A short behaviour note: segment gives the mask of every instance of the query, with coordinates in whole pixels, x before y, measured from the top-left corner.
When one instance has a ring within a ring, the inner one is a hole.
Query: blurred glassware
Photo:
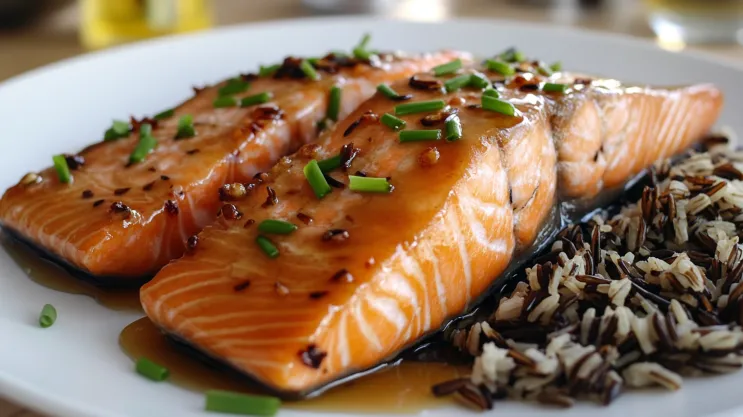
[[[117,44],[175,33],[188,32],[208,28],[213,25],[213,13],[211,0],[80,0],[81,19],[80,34],[81,40],[84,46],[91,49],[103,48]]]
[[[731,43],[743,41],[743,0],[646,0],[649,10],[649,23],[661,44],[692,44]]]
[[[29,22],[38,14],[45,2],[45,0],[0,0],[0,28],[12,28],[19,27]]]
[[[303,0],[304,5],[316,11],[327,13],[356,13],[379,14],[385,14],[400,0]]]

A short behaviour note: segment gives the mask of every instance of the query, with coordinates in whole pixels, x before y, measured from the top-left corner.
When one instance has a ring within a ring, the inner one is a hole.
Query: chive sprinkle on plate
[[[268,92],[265,92],[257,94],[251,96],[245,97],[240,100],[240,107],[247,107],[259,104],[263,104],[271,100],[273,97],[272,93]]]
[[[434,76],[441,76],[454,73],[462,68],[462,63],[461,59],[457,58],[457,59],[447,63],[439,65],[433,68]]]
[[[43,305],[43,307],[39,317],[39,325],[43,328],[47,328],[51,326],[56,322],[57,316],[57,312],[55,307],[50,304]]]
[[[365,177],[350,175],[349,178],[349,188],[351,191],[380,193],[389,193],[394,189],[386,178]]]
[[[327,118],[333,121],[338,121],[340,111],[341,103],[341,97],[342,89],[338,86],[334,86],[330,88],[329,98],[329,102],[326,114]]]
[[[268,416],[272,416],[277,413],[281,405],[281,400],[275,397],[250,395],[220,390],[210,390],[206,392],[206,398],[205,411],[243,415]]]
[[[341,165],[341,158],[339,154],[335,156],[318,162],[318,165],[322,173],[326,173],[338,169]]]
[[[318,199],[321,199],[331,192],[332,190],[324,176],[316,160],[312,160],[304,167],[303,171],[306,178]]]
[[[259,76],[262,77],[267,77],[273,75],[281,66],[281,64],[276,64],[272,65],[266,66],[261,65],[259,68]]]
[[[228,81],[227,84],[222,87],[218,90],[218,96],[228,96],[240,93],[247,91],[250,86],[249,83],[239,78],[235,78]]]
[[[231,96],[224,96],[216,98],[213,102],[213,107],[216,108],[221,108],[232,107],[237,106],[238,102],[236,98]]]
[[[266,219],[259,224],[258,229],[261,232],[271,234],[289,234],[295,231],[298,227],[294,224],[286,221],[273,219]]]
[[[502,75],[507,76],[515,74],[515,69],[510,65],[508,63],[496,60],[488,59],[486,63],[488,70],[500,73]]]
[[[112,124],[111,128],[107,129],[104,134],[104,141],[110,141],[122,138],[129,136],[130,130],[130,123],[126,121],[114,120]]]
[[[424,112],[428,112],[440,110],[444,108],[447,104],[442,100],[430,100],[428,101],[423,101],[399,104],[394,109],[397,116]]]
[[[379,84],[377,87],[377,91],[382,94],[386,97],[393,100],[398,99],[400,96],[397,92],[388,85],[383,83],[384,84]]]
[[[482,100],[482,108],[486,110],[495,112],[510,116],[515,116],[516,110],[513,104],[507,101],[497,98],[483,95]]]
[[[441,137],[441,129],[432,129],[430,130],[411,130],[401,131],[399,134],[399,140],[401,143],[408,142],[424,141],[439,140]]]
[[[158,120],[163,120],[171,117],[175,114],[175,110],[173,109],[169,109],[161,112],[153,116],[153,119]]]
[[[142,162],[150,152],[154,150],[157,145],[157,139],[151,135],[152,128],[150,124],[143,124],[140,128],[140,138],[137,145],[130,155],[129,161],[132,163]]]
[[[444,83],[444,88],[445,86],[447,92],[452,92],[460,89],[470,84],[472,79],[472,74],[463,74],[452,78],[448,80]]]
[[[137,360],[135,367],[136,372],[145,377],[153,381],[162,381],[168,378],[169,374],[169,370],[167,368],[160,365],[144,357],[142,357]]]
[[[359,43],[353,50],[353,54],[355,58],[362,60],[366,60],[370,59],[373,54],[372,51],[368,50],[368,45],[371,39],[371,35],[367,33],[362,36],[362,38]]]
[[[176,140],[190,138],[194,137],[196,135],[196,131],[193,122],[193,116],[188,114],[180,117],[177,127],[177,132],[175,138]]]
[[[498,98],[500,97],[500,95],[498,91],[492,88],[489,88],[484,91],[483,92],[483,96]]]
[[[396,131],[400,130],[405,128],[406,124],[405,120],[400,119],[389,113],[385,113],[380,119],[381,123],[390,128]]]
[[[567,92],[568,88],[568,84],[552,83],[546,83],[542,86],[542,90],[546,92],[550,92],[563,93]]]
[[[453,114],[447,118],[445,124],[446,135],[445,137],[446,141],[451,142],[456,141],[462,138],[462,128],[460,119],[457,114]]]
[[[53,155],[53,161],[54,167],[58,175],[59,181],[62,183],[71,183],[72,178],[68,164],[64,155]]]
[[[482,89],[487,88],[491,85],[489,79],[484,75],[480,73],[472,73],[470,79],[469,86]]]
[[[279,249],[275,246],[273,242],[264,236],[260,235],[256,239],[256,243],[265,254],[270,258],[275,258],[279,256]]]
[[[319,75],[311,63],[307,60],[303,60],[300,64],[299,66],[302,71],[308,79],[313,80],[317,80],[319,79]]]

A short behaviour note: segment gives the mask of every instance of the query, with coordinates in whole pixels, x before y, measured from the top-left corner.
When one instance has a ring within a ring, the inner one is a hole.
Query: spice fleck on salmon
[[[310,344],[306,350],[299,351],[299,355],[303,364],[310,367],[315,369],[319,369],[323,361],[328,354],[319,350],[315,344]]]

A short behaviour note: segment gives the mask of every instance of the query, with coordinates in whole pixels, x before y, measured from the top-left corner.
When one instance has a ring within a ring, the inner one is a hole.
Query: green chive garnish
[[[42,328],[47,328],[53,325],[57,318],[57,312],[54,306],[50,304],[43,305],[43,307],[39,317],[39,323]]]
[[[304,167],[303,171],[305,176],[317,197],[321,199],[329,193],[331,192],[331,188],[324,176],[316,160],[312,160]]]
[[[470,84],[472,78],[471,74],[463,74],[450,79],[445,82],[444,85],[447,91],[450,92],[458,90]]]
[[[269,92],[265,92],[246,97],[240,100],[240,107],[247,107],[259,104],[263,104],[269,101],[273,98],[273,94]]]
[[[258,396],[218,390],[210,390],[206,392],[206,411],[234,414],[264,416],[273,416],[278,412],[281,402],[278,398],[266,396]]]
[[[510,65],[508,63],[496,60],[488,59],[486,63],[488,70],[494,71],[506,76],[515,74],[515,69]]]
[[[337,121],[339,117],[341,102],[341,96],[342,90],[339,86],[334,86],[330,89],[329,98],[329,103],[327,108],[326,117],[327,118],[334,121]]]
[[[488,88],[483,92],[483,96],[493,97],[498,98],[500,97],[500,95],[498,91],[492,88]]]
[[[271,234],[289,234],[296,230],[297,230],[297,226],[289,222],[284,221],[280,220],[270,219],[266,219],[259,224],[258,229],[261,232]]]
[[[154,120],[161,120],[166,119],[171,117],[175,114],[175,110],[173,109],[170,109],[163,111],[153,116]]]
[[[461,122],[459,118],[455,113],[446,119],[445,126],[446,134],[445,139],[450,142],[456,141],[462,138],[462,131]]]
[[[303,60],[300,64],[300,68],[307,77],[308,79],[313,80],[317,80],[319,79],[319,75],[315,69],[309,61],[305,60]]]
[[[109,141],[118,139],[123,138],[129,136],[130,130],[130,126],[129,122],[117,120],[114,120],[111,128],[107,129],[104,135],[104,141]]]
[[[249,88],[250,84],[247,82],[239,78],[235,78],[228,81],[226,85],[222,87],[218,90],[218,96],[228,96],[244,92]]]
[[[473,73],[470,77],[469,85],[473,87],[482,89],[490,87],[490,81],[487,77],[482,74],[478,73]]]
[[[556,62],[550,65],[550,69],[554,72],[560,72],[562,69],[562,63],[559,61]]]
[[[395,106],[395,115],[405,115],[417,113],[435,111],[443,109],[447,104],[442,100],[430,100],[428,101],[422,101],[409,103],[405,103]]]
[[[546,67],[543,63],[540,63],[537,69],[537,70],[541,75],[549,77],[550,76],[554,73],[553,72],[550,68]]]
[[[523,62],[526,58],[524,54],[514,48],[510,48],[499,55],[500,59],[507,62]]]
[[[65,158],[63,155],[54,155],[53,160],[54,166],[57,172],[60,183],[70,183],[72,178],[70,172],[69,167]]]
[[[507,101],[497,98],[489,96],[482,96],[482,107],[483,109],[495,112],[510,116],[514,116],[516,111],[514,105]]]
[[[454,73],[455,72],[462,68],[462,63],[461,59],[456,59],[447,63],[439,65],[433,68],[434,76],[441,76]]]
[[[151,380],[156,381],[162,381],[168,378],[169,374],[169,370],[166,368],[146,358],[142,357],[137,360],[135,367],[136,372],[145,377]]]
[[[367,46],[371,39],[371,35],[367,33],[368,34],[364,34],[360,42],[353,50],[353,54],[355,58],[363,60],[368,60],[373,55],[372,51],[367,50]]]
[[[400,119],[389,113],[385,113],[380,119],[381,123],[387,126],[396,131],[398,130],[405,129],[406,123],[404,120]]]
[[[386,178],[380,178],[356,176],[350,175],[349,178],[349,189],[353,191],[364,192],[389,193],[393,188]]]
[[[184,139],[194,137],[196,134],[195,128],[193,124],[193,115],[183,115],[179,120],[176,134],[175,139]]]
[[[428,141],[433,140],[439,140],[441,137],[441,132],[440,128],[435,130],[413,130],[401,131],[399,134],[399,140],[401,143],[403,142]]]
[[[326,173],[334,170],[340,167],[341,161],[340,155],[335,156],[318,162],[318,165],[322,173]]]
[[[260,235],[256,238],[256,242],[263,252],[270,258],[275,258],[279,256],[279,251],[277,247],[267,238]]]
[[[546,92],[550,92],[565,93],[568,89],[568,85],[566,84],[554,83],[546,83],[542,86],[542,90]]]
[[[400,97],[398,93],[392,89],[389,85],[385,84],[379,84],[377,87],[377,91],[382,94],[388,98],[393,99],[393,100],[399,97]]]
[[[261,77],[265,77],[273,75],[281,66],[281,64],[273,64],[275,65],[265,66],[261,65],[259,68],[259,76]]]
[[[129,162],[134,163],[142,162],[145,158],[157,145],[157,141],[151,134],[151,125],[147,124],[143,124],[140,128],[140,138],[138,144],[130,155]]]
[[[213,107],[217,108],[221,108],[232,107],[237,106],[238,103],[236,98],[229,96],[224,96],[216,98],[213,102]]]

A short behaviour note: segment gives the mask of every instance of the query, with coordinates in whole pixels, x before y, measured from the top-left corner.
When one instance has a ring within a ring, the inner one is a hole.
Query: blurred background
[[[687,48],[707,51],[743,63],[743,48],[739,44],[743,37],[743,0],[76,0],[0,0],[0,80],[45,64],[93,50],[142,39],[174,33],[202,30],[232,24],[288,18],[363,13],[400,19],[439,21],[454,17],[492,17],[588,28],[652,38],[665,48],[676,50]]]

